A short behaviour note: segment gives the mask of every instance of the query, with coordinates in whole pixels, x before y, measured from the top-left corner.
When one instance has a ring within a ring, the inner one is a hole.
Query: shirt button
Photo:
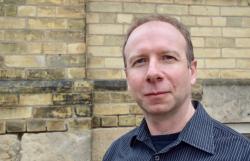
[[[157,161],[161,160],[160,159],[160,158],[157,154],[155,157],[154,155],[154,160]]]

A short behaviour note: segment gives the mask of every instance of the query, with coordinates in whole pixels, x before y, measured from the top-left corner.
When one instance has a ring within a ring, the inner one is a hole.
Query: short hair
[[[177,20],[177,19],[172,17],[160,15],[151,15],[149,16],[136,19],[135,20],[131,25],[126,34],[122,50],[123,57],[125,69],[127,66],[126,62],[125,49],[126,45],[129,38],[132,32],[138,27],[148,22],[153,21],[159,21],[168,23],[176,28],[183,36],[186,42],[186,57],[188,62],[188,66],[190,66],[192,61],[194,60],[193,47],[191,39],[190,33],[185,25]]]

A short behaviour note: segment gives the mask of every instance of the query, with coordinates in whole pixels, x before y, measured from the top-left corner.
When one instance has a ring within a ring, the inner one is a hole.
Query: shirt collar
[[[206,112],[201,104],[197,101],[193,101],[193,104],[196,110],[196,111],[191,119],[184,128],[179,135],[178,140],[182,141],[186,143],[199,149],[209,153],[214,154],[214,145],[213,126],[213,122],[212,122],[210,117]],[[150,137],[150,133],[147,126],[146,122],[143,118],[141,125],[137,128],[135,130],[133,135],[132,136],[130,144],[132,146],[138,141],[150,144],[151,142]]]

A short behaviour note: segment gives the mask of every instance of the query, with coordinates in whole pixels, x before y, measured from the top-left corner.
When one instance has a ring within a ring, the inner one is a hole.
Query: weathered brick
[[[250,28],[223,28],[223,36],[226,37],[250,37]]]
[[[91,118],[74,118],[76,119],[72,119],[68,120],[67,126],[68,124],[68,130],[71,131],[75,131],[80,132],[78,131],[84,130],[84,131],[92,128]]]
[[[0,123],[0,134],[2,134],[6,133],[6,130],[5,121],[1,120]]]
[[[129,114],[129,107],[125,104],[107,104],[101,103],[103,104],[95,104],[93,108],[93,114],[96,115],[112,115],[125,114]]]
[[[40,79],[49,80],[53,80],[64,79],[64,70],[62,69],[27,69],[26,72],[26,77],[30,80],[42,80]]]
[[[99,23],[100,21],[100,14],[98,13],[91,13],[87,12],[86,15],[86,21],[88,24],[91,23]]]
[[[36,16],[36,7],[34,6],[18,6],[17,12],[18,14],[18,16]]]
[[[87,72],[87,78],[92,79],[121,79],[121,76],[123,71],[118,69],[89,69]]]
[[[71,54],[81,54],[85,52],[85,43],[83,42],[78,42],[76,43],[69,43],[68,46],[68,53]]]
[[[237,63],[236,67],[239,68],[245,68],[246,70],[246,68],[249,69],[250,69],[250,59],[239,59],[236,61]]]
[[[45,56],[26,56],[22,55],[24,56],[14,55],[8,55],[10,56],[5,56],[4,58],[4,62],[7,67],[45,67],[46,65],[45,60]]]
[[[196,18],[193,16],[182,16],[181,18],[181,22],[188,26],[192,26],[196,25]]]
[[[24,120],[7,120],[6,123],[6,130],[8,133],[15,132],[25,132],[26,130],[26,121]]]
[[[173,3],[173,0],[140,0],[140,2],[154,3]]]
[[[131,23],[133,19],[133,15],[131,14],[118,14],[117,17],[117,22],[120,23],[126,23],[130,24]]]
[[[216,16],[220,14],[220,9],[219,7],[209,6],[190,6],[189,9],[189,13],[192,15],[205,15]]]
[[[68,22],[68,29],[75,30],[82,30],[80,31],[84,30],[85,26],[85,21],[82,19],[69,19]]]
[[[0,119],[16,119],[31,118],[32,116],[32,108],[30,107],[17,107],[5,108],[3,107],[1,108]]]
[[[250,38],[236,38],[235,44],[236,42],[236,47],[250,47]]]
[[[212,37],[207,37],[209,38],[205,38],[205,46],[208,47],[234,47],[235,45],[235,40],[232,38],[220,38],[214,37],[216,38]]]
[[[100,23],[104,24],[107,23],[107,24],[110,23],[114,23],[112,24],[116,23],[117,15],[118,14],[112,13],[103,13],[99,15],[100,19]]]
[[[118,117],[116,116],[102,116],[101,119],[101,123],[102,127],[111,127],[119,125],[118,124]]]
[[[51,105],[52,103],[52,94],[48,93],[49,94],[21,94],[20,96],[20,100],[19,104],[22,105]]]
[[[250,58],[250,49],[244,49],[228,48],[223,48],[222,51],[222,57],[227,57],[242,58]]]
[[[235,59],[206,59],[205,62],[207,68],[223,68],[221,69],[230,68],[234,68],[236,65]]]
[[[44,18],[40,18],[38,19],[28,19],[28,28],[33,29],[66,29],[67,27],[67,25],[66,20],[62,19],[54,19]]]
[[[221,15],[224,16],[250,16],[250,8],[248,7],[221,7]]]
[[[138,104],[134,103],[128,105],[129,107],[130,114],[142,114],[142,111]]]
[[[139,126],[141,123],[143,119],[143,115],[136,115],[136,126]]]
[[[85,71],[86,69],[82,67],[80,68],[67,68],[66,71],[66,77],[69,79],[82,79],[86,77],[85,75]]]
[[[31,43],[31,41],[27,47],[26,52],[29,54],[41,54],[42,52],[42,44],[40,43]]]
[[[92,118],[92,127],[95,128],[101,127],[101,117],[97,117],[95,116],[93,117]]]
[[[39,132],[46,131],[46,122],[45,120],[31,119],[29,120],[27,120],[27,131],[30,132]]]
[[[221,53],[220,55],[220,49],[212,48],[194,48],[194,55],[199,58],[210,58],[212,57],[216,58],[220,57]]]
[[[85,56],[83,55],[52,55],[48,56],[46,58],[47,63],[47,67],[84,67],[85,65]]]
[[[87,38],[87,43],[89,46],[94,45],[104,45],[104,36],[96,35],[89,35]]]
[[[123,32],[123,26],[120,24],[89,24],[88,27],[88,33],[91,34],[106,34],[117,35],[121,35]]]
[[[212,22],[211,24],[211,18],[209,17],[197,17],[197,25],[204,26],[211,26]]]
[[[14,105],[18,104],[18,99],[17,95],[11,94],[1,94],[0,97],[0,106],[9,105]]]
[[[243,17],[242,20],[242,26],[245,27],[250,27],[250,18]]]
[[[24,79],[25,77],[25,71],[22,69],[4,69],[0,70],[0,79],[3,80],[11,80],[20,79]]]
[[[205,68],[205,60],[203,59],[197,59],[196,57],[197,62],[197,66],[200,70],[200,68]]]
[[[65,2],[62,0],[26,0],[26,4],[42,5],[61,5]]]
[[[155,6],[154,4],[140,3],[124,3],[124,12],[133,13],[154,13],[155,11]]]
[[[212,37],[217,36],[221,36],[222,34],[221,28],[215,27],[210,27],[212,28],[208,27],[191,27],[191,35],[194,36],[207,36]]]
[[[87,67],[92,68],[104,68],[105,66],[105,59],[102,57],[91,57],[88,59],[87,66]]]
[[[239,70],[235,69],[237,70],[222,70],[221,73],[221,78],[228,79],[249,79],[250,77],[249,70]]]
[[[135,126],[136,124],[136,120],[135,115],[126,115],[124,116],[119,116],[119,126]]]
[[[91,111],[90,107],[91,109],[90,105],[80,105],[82,106],[77,106],[75,107],[76,115],[79,116],[84,117],[91,116]]]
[[[203,0],[184,0],[186,1],[180,0],[174,0],[175,3],[180,4],[205,4],[205,1]]]
[[[226,26],[226,18],[224,17],[212,17],[212,25],[215,26]]]
[[[123,68],[124,64],[123,66],[123,59],[121,58],[105,58],[105,68]]]
[[[109,103],[110,101],[110,93],[106,91],[94,91],[94,97],[93,101],[96,103]]]
[[[220,70],[214,69],[198,69],[198,78],[201,79],[216,79],[220,78]]]
[[[75,80],[73,84],[73,90],[77,92],[91,92],[93,88],[93,83],[91,81],[83,80]]]
[[[68,1],[64,1],[64,5],[77,5],[75,6],[84,5],[85,4],[85,0],[66,0]]]
[[[40,108],[34,108],[33,111],[33,117],[36,118],[68,118],[72,117],[72,108],[70,107],[42,107]]]
[[[83,31],[71,31],[67,32],[63,31],[48,31],[46,35],[46,40],[51,41],[56,41],[60,40],[61,41],[68,42],[70,39],[70,42],[80,42],[84,40],[85,39],[85,35],[84,35]]]
[[[5,12],[5,16],[13,16],[13,17],[17,15],[17,6],[15,5],[10,4],[12,5],[6,5],[4,6]]]
[[[65,43],[43,43],[43,52],[46,54],[66,54],[67,52],[67,44]]]
[[[79,7],[73,6],[75,7],[57,7],[56,10],[56,17],[60,17],[73,18],[80,18],[84,16],[84,9],[83,7]]]
[[[105,46],[89,46],[88,49],[88,53],[92,55],[93,56],[110,56],[114,57],[114,56],[118,57],[116,56],[120,57],[121,55],[121,47]]]
[[[170,14],[179,15],[183,15],[188,14],[188,6],[180,5],[158,5],[156,9],[157,11],[157,13],[164,14]]]
[[[113,46],[117,46],[121,47],[123,44],[124,40],[124,36],[111,35],[109,36],[110,35],[104,37],[104,45],[110,46],[109,45]]]
[[[10,41],[14,41],[12,40],[19,41],[26,41],[24,40],[31,41],[40,41],[44,40],[45,35],[44,32],[40,31],[5,31],[4,38],[5,40]]]
[[[110,102],[115,103],[127,103],[134,102],[133,99],[128,92],[124,91],[125,92],[120,92],[121,91],[117,92],[109,92],[110,94]],[[130,104],[127,105],[130,106]]]
[[[98,12],[121,12],[122,10],[122,3],[116,2],[89,2],[87,6],[87,11]]]
[[[0,45],[0,49],[1,49],[0,53],[7,54],[12,53],[10,54],[16,53],[20,54],[21,53],[25,53],[27,49],[27,45],[23,43],[1,43]]]
[[[226,23],[227,21],[226,25],[230,27],[240,27],[242,24],[242,18],[238,17],[227,17],[227,19]]]
[[[47,120],[46,123],[47,127],[47,131],[66,131],[67,129],[66,125],[64,120]]]
[[[91,98],[91,96],[89,92],[85,92],[81,93],[57,93],[53,94],[53,103],[56,104],[60,105],[61,104],[76,104],[89,103]]]
[[[204,38],[198,37],[192,37],[192,42],[194,47],[204,47],[205,45],[205,43]]]
[[[37,7],[37,16],[40,17],[55,17],[56,13],[56,8],[55,7],[45,6],[40,6],[42,7]]]

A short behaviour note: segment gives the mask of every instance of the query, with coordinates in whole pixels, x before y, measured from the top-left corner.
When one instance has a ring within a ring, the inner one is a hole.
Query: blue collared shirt
[[[192,118],[181,132],[176,140],[172,143],[161,150],[157,152],[153,145],[151,140],[149,131],[146,124],[145,119],[140,126],[134,129],[121,137],[112,144],[104,156],[103,161],[250,161],[250,141],[246,138],[238,133],[215,120],[210,117],[206,112],[203,107],[199,102],[194,102],[195,107],[196,111]]]

